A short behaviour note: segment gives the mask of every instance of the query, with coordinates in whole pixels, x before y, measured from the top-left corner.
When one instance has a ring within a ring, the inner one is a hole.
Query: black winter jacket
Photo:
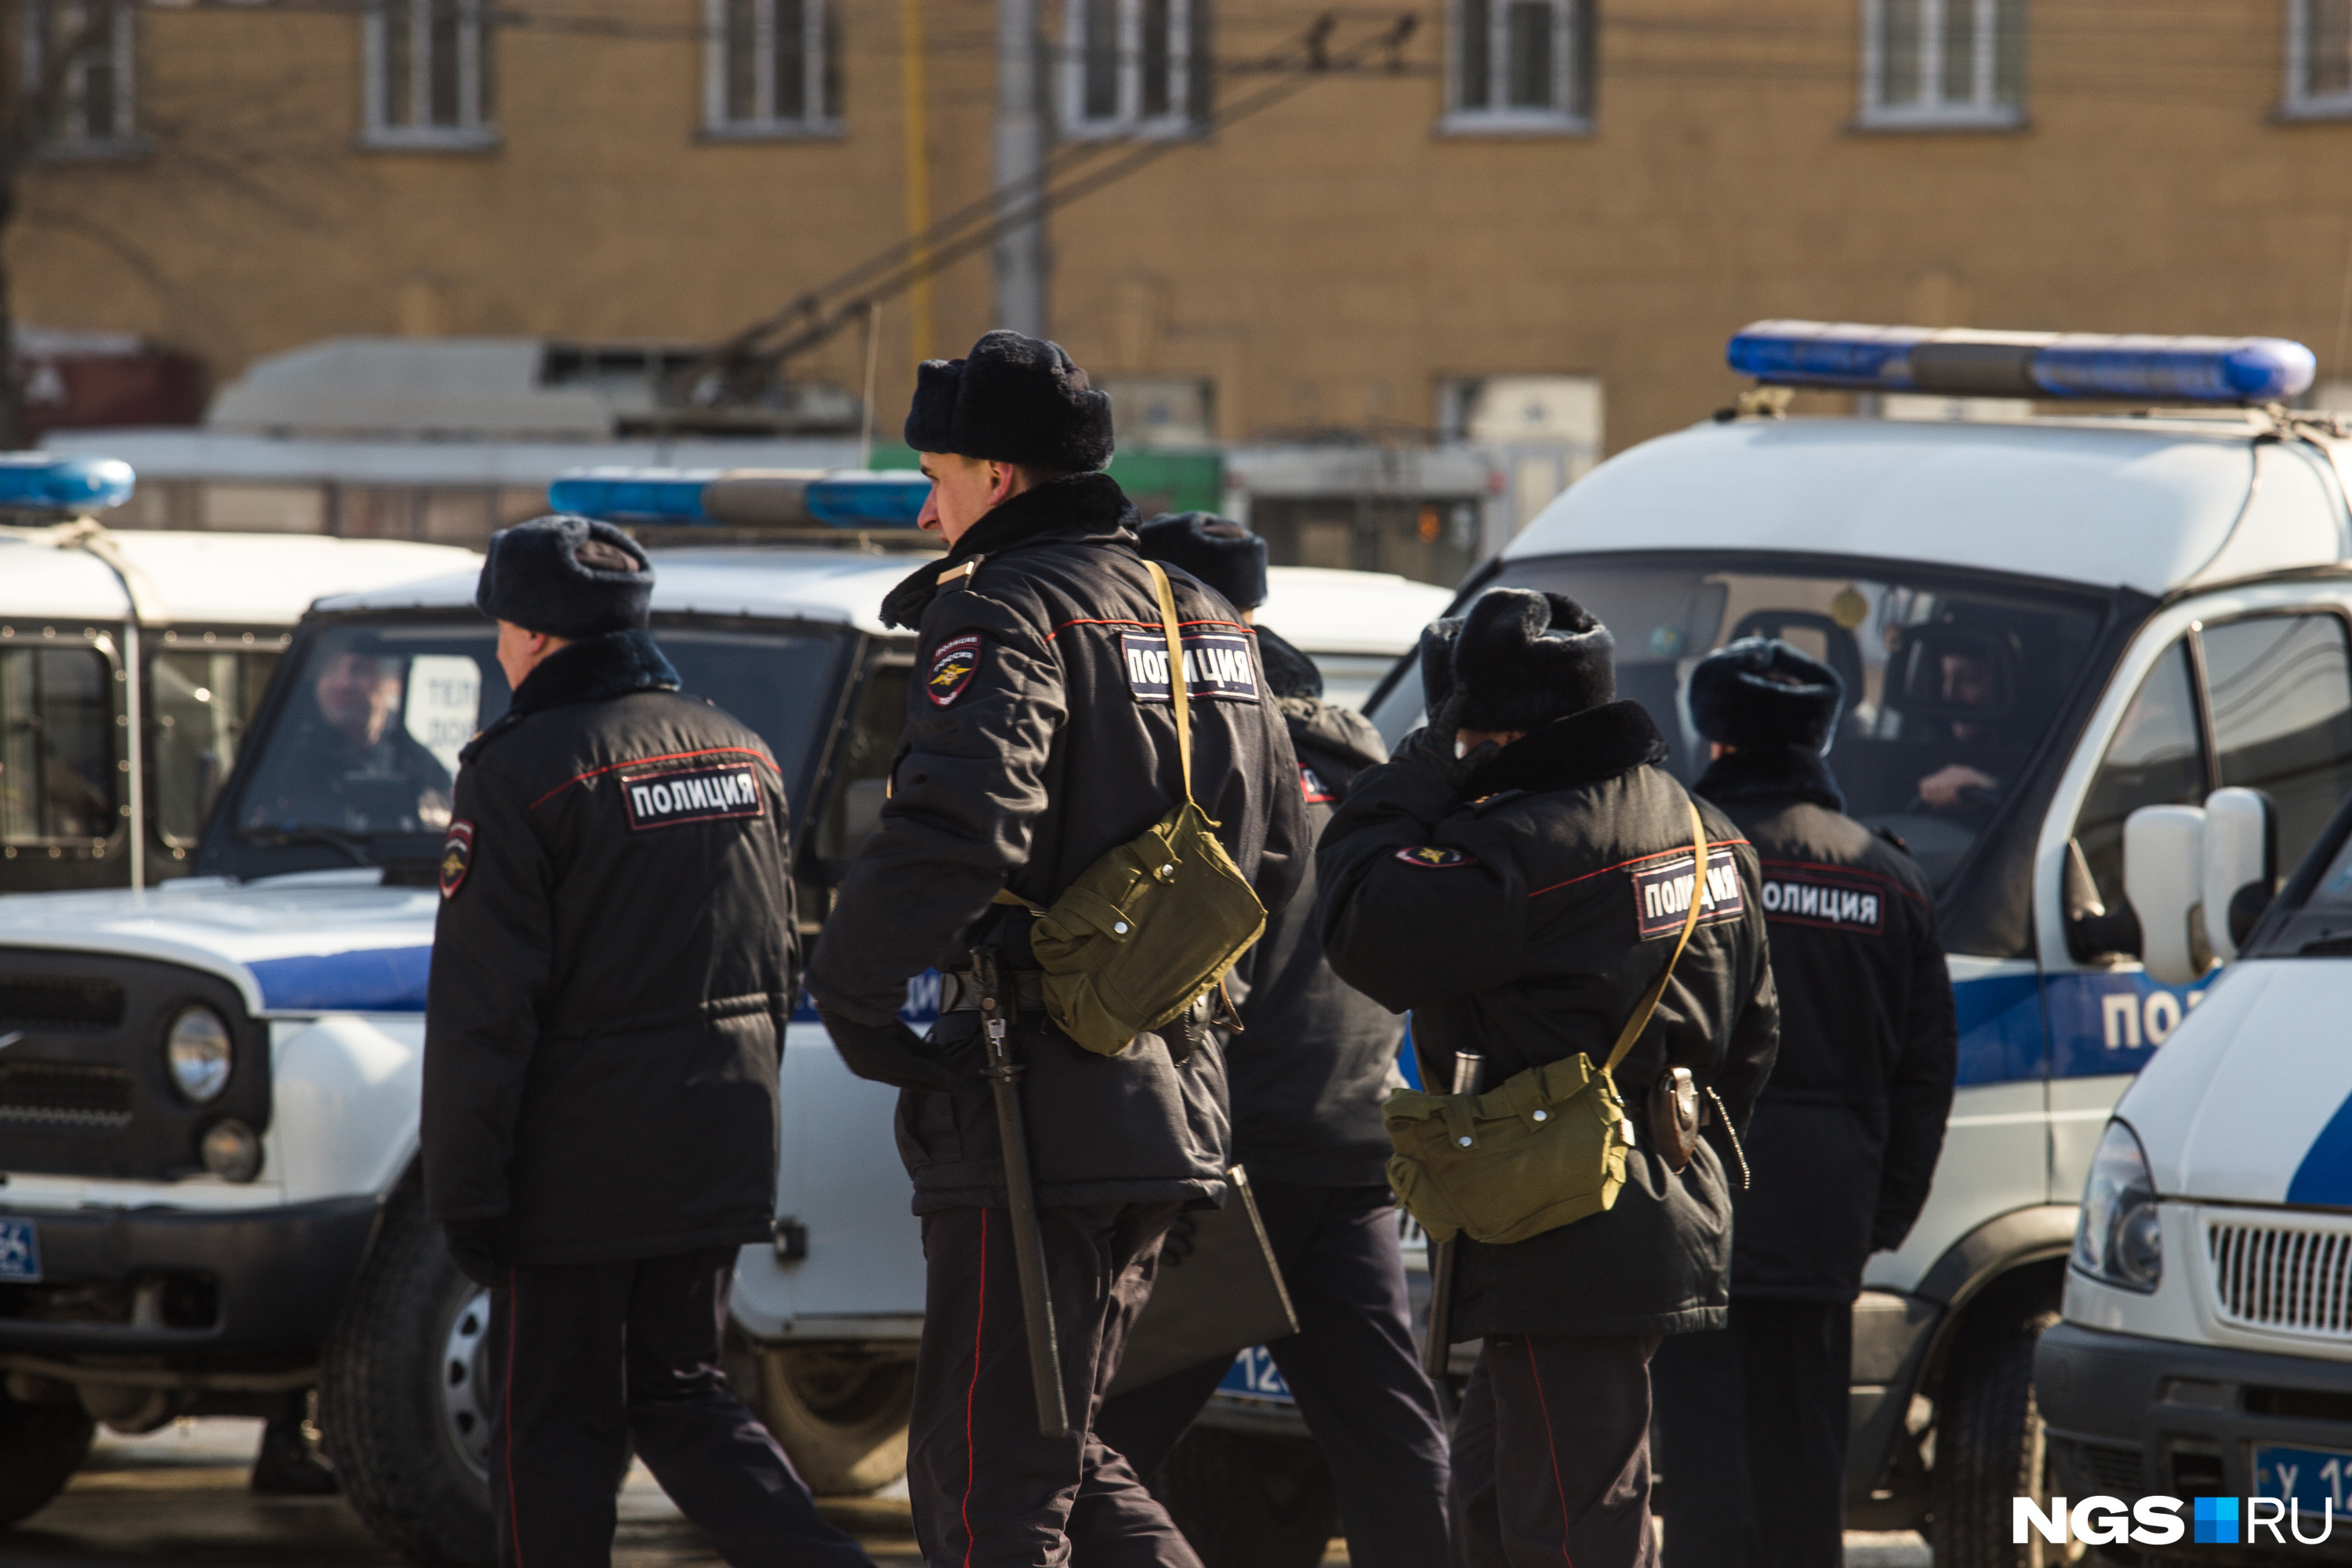
[[[1450,747],[1424,730],[1406,739],[1396,761],[1361,774],[1326,833],[1318,858],[1323,931],[1334,971],[1394,1009],[1410,1009],[1424,1083],[1447,1084],[1456,1051],[1482,1052],[1486,1086],[1580,1050],[1598,1065],[1672,952],[1685,905],[1655,895],[1690,874],[1691,826],[1685,792],[1662,767],[1666,747],[1639,703],[1622,700],[1567,717],[1526,735],[1455,784]],[[1778,1021],[1754,853],[1720,813],[1701,807],[1710,847],[1707,893],[1697,927],[1651,1023],[1615,1075],[1640,1132],[1613,1208],[1514,1245],[1464,1245],[1453,1325],[1457,1340],[1491,1334],[1647,1335],[1721,1327],[1727,1298],[1732,1216],[1723,1157],[1708,1140],[1679,1175],[1655,1156],[1643,1113],[1648,1089],[1671,1066],[1684,1067],[1721,1098],[1735,1129],[1742,1129],[1773,1061]]]
[[[976,522],[942,561],[926,562],[885,600],[885,617],[920,628],[906,744],[895,765],[881,825],[846,876],[809,964],[808,989],[823,1007],[866,1026],[890,1023],[913,974],[967,968],[973,945],[993,942],[1010,965],[1034,969],[1026,911],[991,903],[1000,888],[1044,909],[1104,852],[1143,833],[1183,796],[1171,704],[1148,658],[1164,647],[1156,597],[1130,531],[1135,511],[1108,476],[1087,473],[1016,495]],[[1015,1035],[1027,1067],[1022,1086],[1039,1202],[1052,1205],[1222,1198],[1231,1148],[1223,1053],[1213,1042],[1179,1059],[1160,1036],[1144,1035],[1115,1058],[1087,1052],[1037,1014],[1023,1014]],[[1305,814],[1288,737],[1265,687],[1252,637],[1222,600],[1181,571],[1170,571],[1182,632],[1199,672],[1192,685],[1194,797],[1269,911],[1282,909],[1306,870]],[[848,1062],[854,1071],[902,1088],[897,1131],[920,1213],[1005,1201],[992,1094],[981,1078],[977,1013],[944,1014],[923,1057],[886,1053]]]
[[[676,691],[677,678],[649,636],[627,631],[583,640],[558,651],[524,679],[508,711],[461,752],[428,987],[422,1122],[425,1195],[441,1222],[503,1218],[514,1262],[552,1265],[636,1258],[767,1238],[775,1204],[779,1051],[795,984],[786,805],[772,755],[757,735],[706,702]]]
[[[1289,908],[1270,920],[1264,935],[1235,967],[1233,985],[1244,1029],[1225,1038],[1236,1159],[1256,1177],[1331,1186],[1381,1184],[1391,1149],[1381,1110],[1402,1030],[1391,1010],[1339,979],[1325,960],[1315,912],[1316,884],[1312,866]],[[1358,773],[1387,758],[1378,732],[1362,714],[1314,697],[1286,696],[1277,699],[1296,753],[1311,840],[1319,837]],[[1262,646],[1272,647],[1271,635],[1261,628]],[[1281,680],[1269,652],[1269,676]]]
[[[1740,826],[1761,858],[1764,906],[1781,1007],[1780,1053],[1746,1138],[1754,1184],[1736,1200],[1734,1295],[1843,1302],[1855,1299],[1868,1254],[1898,1247],[1926,1203],[1955,1088],[1955,1004],[1927,880],[1906,851],[1843,815],[1843,800],[1824,760],[1806,749],[1774,747],[1729,752],[1713,764],[1696,787]]]

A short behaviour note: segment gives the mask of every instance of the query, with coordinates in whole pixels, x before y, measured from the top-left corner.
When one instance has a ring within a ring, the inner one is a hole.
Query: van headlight
[[[217,1098],[226,1087],[233,1067],[233,1040],[225,1020],[210,1007],[199,1005],[183,1008],[172,1020],[165,1034],[164,1053],[167,1068],[179,1091],[193,1104],[205,1104]]]
[[[2110,1120],[2095,1153],[2083,1198],[2072,1260],[2072,1267],[2103,1282],[2140,1292],[2154,1292],[2160,1281],[2162,1263],[2158,1198],[2145,1152],[2134,1131],[2122,1120]]]

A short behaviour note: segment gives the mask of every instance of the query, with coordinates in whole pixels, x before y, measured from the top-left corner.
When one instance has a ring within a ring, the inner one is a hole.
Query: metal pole
[[[926,66],[923,0],[900,0],[904,156],[908,232],[910,247],[908,260],[918,274],[909,286],[911,357],[919,363],[934,357],[933,296],[928,268],[929,248],[924,238],[932,226],[929,176]]]
[[[1000,213],[1013,213],[1043,164],[1046,150],[1046,128],[1041,109],[1037,0],[998,0],[997,110],[993,145],[995,186],[1008,194],[1000,199]],[[1004,229],[994,247],[994,325],[1034,336],[1045,336],[1047,329],[1045,261],[1042,211]]]

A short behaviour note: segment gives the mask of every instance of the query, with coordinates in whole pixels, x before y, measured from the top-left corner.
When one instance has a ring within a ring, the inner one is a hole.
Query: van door
[[[2050,1199],[2075,1202],[2102,1126],[2126,1081],[2202,999],[2205,983],[2180,988],[2152,982],[2139,966],[2140,933],[2122,882],[2122,824],[2144,805],[2200,804],[2214,788],[2242,784],[2268,794],[2276,811],[2279,868],[2297,862],[2352,784],[2352,643],[2343,605],[2313,601],[2308,586],[2249,590],[2173,613],[2150,627],[2151,659],[2126,661],[2137,682],[2086,782],[2053,861],[2061,933],[2042,942],[2050,1035]]]
[[[291,638],[288,632],[171,630],[147,636],[148,658],[144,686],[149,845],[147,879],[151,884],[186,874],[215,800],[251,727],[270,676]]]

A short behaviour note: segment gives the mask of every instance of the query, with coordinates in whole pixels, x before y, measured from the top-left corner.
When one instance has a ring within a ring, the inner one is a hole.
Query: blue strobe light
[[[2003,332],[1793,321],[1753,322],[1730,339],[1727,357],[1731,369],[1769,384],[1969,396],[2084,398],[2253,404],[2293,398],[2309,388],[2315,375],[2315,357],[2300,342],[2276,338]]]
[[[559,476],[549,487],[550,504],[554,510],[621,522],[712,525],[717,521],[703,510],[704,486],[720,477],[722,470],[604,467],[572,470]]]
[[[807,486],[805,508],[814,520],[832,527],[914,527],[933,487],[929,479],[916,469],[834,473]]]
[[[127,463],[113,458],[66,458],[41,452],[0,454],[0,508],[83,513],[120,507],[130,500],[135,489],[135,473]]]

